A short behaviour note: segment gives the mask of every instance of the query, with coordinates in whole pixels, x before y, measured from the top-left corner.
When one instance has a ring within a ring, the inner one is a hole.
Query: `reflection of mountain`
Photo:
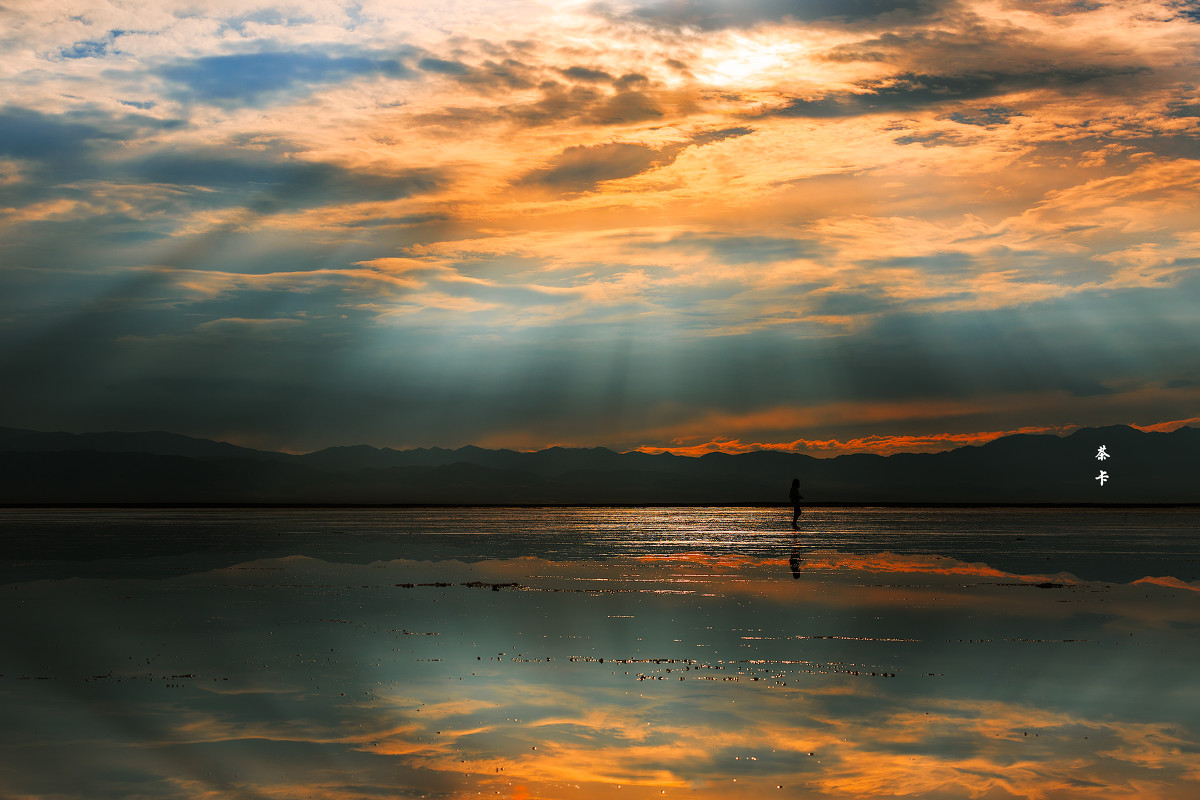
[[[1123,425],[1079,430],[1070,436],[1014,435],[983,445],[934,454],[848,455],[826,459],[786,453],[711,454],[696,458],[590,449],[553,448],[531,453],[476,448],[395,450],[364,446],[331,448],[302,456],[260,451],[167,433],[65,434],[0,428],[0,503],[248,502],[289,503],[566,503],[703,503],[784,502],[790,478],[799,477],[806,497],[813,502],[893,502],[1056,503],[1199,502],[1200,429],[1183,428],[1171,433],[1147,433]],[[1101,463],[1094,456],[1102,443],[1113,457]],[[1095,478],[1102,468],[1111,476],[1104,487]]]

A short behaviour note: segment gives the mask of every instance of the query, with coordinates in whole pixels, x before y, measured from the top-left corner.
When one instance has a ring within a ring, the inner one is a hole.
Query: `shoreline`
[[[708,503],[678,502],[528,503],[365,503],[227,502],[182,501],[178,502],[92,502],[0,503],[0,510],[64,509],[84,510],[91,509],[178,509],[183,510],[234,509],[505,509],[638,508],[791,508],[791,503],[755,501]],[[1101,509],[1147,509],[1200,508],[1200,502],[1190,501],[1166,502],[947,502],[925,501],[830,501],[805,503],[804,508],[950,508],[1061,509],[1078,508]]]

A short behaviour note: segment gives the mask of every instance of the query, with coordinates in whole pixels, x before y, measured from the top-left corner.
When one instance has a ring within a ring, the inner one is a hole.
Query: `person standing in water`
[[[792,530],[798,530],[798,522],[801,512],[801,508],[800,503],[803,497],[800,493],[799,486],[799,479],[794,477],[789,492],[789,499],[793,506]]]

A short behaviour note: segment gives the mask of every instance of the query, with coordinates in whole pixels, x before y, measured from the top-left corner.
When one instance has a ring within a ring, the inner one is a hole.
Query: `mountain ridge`
[[[301,455],[261,450],[161,431],[69,434],[0,427],[0,503],[138,503],[589,504],[783,502],[790,479],[799,477],[805,497],[812,502],[987,503],[1200,503],[1195,462],[1200,454],[1200,429],[1183,427],[1165,434],[1116,425],[1080,429],[1069,435],[1017,434],[937,453],[845,454],[828,458],[778,451],[684,456],[593,448],[551,448],[530,452],[474,447],[399,450],[362,445],[332,447]],[[1111,459],[1097,462],[1095,452],[1106,444]],[[1096,479],[1101,470],[1108,473],[1104,486]]]

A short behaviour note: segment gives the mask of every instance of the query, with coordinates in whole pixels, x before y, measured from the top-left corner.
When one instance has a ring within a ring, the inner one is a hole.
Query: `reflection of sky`
[[[0,791],[7,796],[192,798],[197,797],[604,797],[621,796],[780,797],[1193,797],[1199,788],[1196,663],[1200,656],[1200,590],[1182,581],[1116,583],[1014,573],[934,555],[846,552],[801,539],[795,578],[786,535],[775,554],[678,553],[599,559],[388,560],[356,564],[298,556],[262,559],[176,577],[71,578],[10,583],[0,595],[8,642],[0,661],[4,715]]]

